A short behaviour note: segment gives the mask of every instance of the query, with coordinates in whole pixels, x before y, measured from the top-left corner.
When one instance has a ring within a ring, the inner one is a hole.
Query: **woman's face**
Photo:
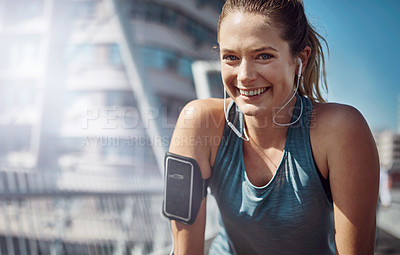
[[[298,65],[295,57],[291,56],[289,44],[281,38],[279,30],[265,21],[265,16],[258,14],[234,12],[225,17],[220,25],[219,34],[219,39],[222,77],[225,88],[244,114],[250,116],[259,116],[272,115],[280,107],[284,105],[293,93],[294,79]]]

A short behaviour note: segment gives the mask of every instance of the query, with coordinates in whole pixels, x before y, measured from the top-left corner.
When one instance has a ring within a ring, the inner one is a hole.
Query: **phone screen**
[[[191,215],[192,196],[193,178],[193,165],[189,162],[171,157],[167,157],[166,162],[166,180],[165,203],[165,210],[166,214],[179,218],[186,220],[190,219]]]

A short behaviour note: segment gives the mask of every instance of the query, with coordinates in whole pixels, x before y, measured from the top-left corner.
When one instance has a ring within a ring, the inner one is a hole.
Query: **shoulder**
[[[206,99],[194,100],[185,105],[180,114],[175,128],[174,135],[180,134],[185,135],[212,135],[220,129],[224,124],[223,101],[220,99],[209,98],[211,99]]]
[[[366,120],[356,108],[346,105],[334,103],[314,103],[313,111],[310,124],[310,131],[311,143],[313,150],[315,160],[322,174],[326,177],[336,163],[341,160],[348,160],[359,161],[365,159],[371,160],[377,163],[376,149],[375,142]]]
[[[212,119],[217,119],[223,117],[223,99],[210,98],[208,99],[202,99],[194,100],[185,105],[181,112],[178,120],[177,125],[182,125],[195,124],[202,125],[211,118]],[[214,122],[210,124],[215,124]]]
[[[365,119],[359,111],[355,108],[351,106],[342,104],[332,103],[314,103],[314,107],[311,122],[311,127],[315,133],[320,135],[326,138],[331,138],[335,139],[342,138],[348,138],[348,136],[364,134],[365,135],[370,135],[370,130],[367,123]],[[326,142],[330,142],[325,139],[324,140]]]
[[[202,99],[200,100],[195,100],[190,102],[183,108],[177,121],[171,141],[169,151],[174,153],[193,158],[198,162],[202,171],[204,179],[210,174],[211,168],[210,166],[213,164],[222,134],[225,123],[223,109],[223,99]]]

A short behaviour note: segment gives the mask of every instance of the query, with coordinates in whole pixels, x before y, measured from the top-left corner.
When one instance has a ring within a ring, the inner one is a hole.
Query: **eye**
[[[225,55],[221,58],[223,58],[223,60],[232,61],[238,60],[239,58],[233,55]]]
[[[258,59],[267,60],[271,58],[272,58],[274,57],[270,54],[264,53],[261,54],[257,56]]]

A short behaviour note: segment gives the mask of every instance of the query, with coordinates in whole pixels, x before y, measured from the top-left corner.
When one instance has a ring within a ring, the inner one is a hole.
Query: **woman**
[[[306,18],[301,0],[227,0],[220,16],[218,27],[218,40],[220,53],[222,80],[231,100],[210,99],[193,101],[184,108],[179,118],[171,141],[170,152],[195,159],[199,164],[204,180],[212,175],[210,186],[221,213],[221,230],[211,245],[210,254],[334,254],[373,254],[376,222],[375,213],[378,192],[379,170],[377,151],[367,123],[357,110],[349,106],[324,102],[319,89],[320,74],[324,77],[324,58],[320,40],[324,41],[309,24]],[[203,254],[206,207],[204,198],[198,215],[193,225],[187,225],[172,220],[175,254]],[[200,142],[190,143],[192,137],[200,138],[204,141]],[[217,140],[221,142],[209,143]]]

